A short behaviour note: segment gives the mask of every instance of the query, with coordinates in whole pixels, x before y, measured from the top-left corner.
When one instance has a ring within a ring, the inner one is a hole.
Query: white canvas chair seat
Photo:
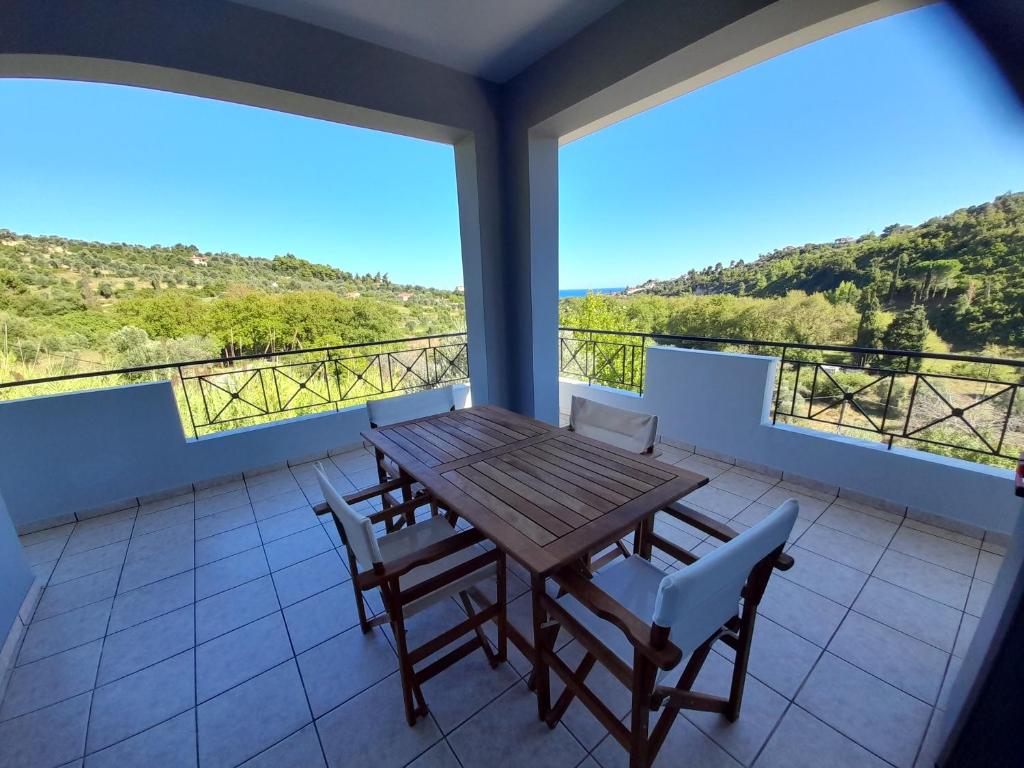
[[[553,578],[565,593],[556,598],[534,585],[533,599],[551,619],[534,632],[538,639],[534,676],[540,716],[554,729],[576,697],[603,723],[615,740],[629,751],[631,768],[650,768],[681,709],[720,713],[731,722],[739,718],[757,610],[774,568],[789,569],[794,561],[782,551],[797,517],[798,503],[791,498],[754,526],[739,534],[711,519],[670,506],[665,510],[723,542],[700,558],[643,527],[636,554],[586,579],[571,567],[555,573]],[[735,653],[728,698],[692,688],[715,643],[727,644]],[[631,691],[633,704],[628,727],[585,681],[598,661]],[[574,671],[554,650],[558,635],[563,626],[586,652]],[[668,575],[647,560],[654,545],[687,565]],[[549,670],[554,670],[566,685],[556,703],[551,707]],[[652,724],[651,712],[664,710]]]
[[[377,539],[381,555],[385,562],[393,561],[455,535],[459,532],[442,516],[437,516]],[[453,597],[472,586],[484,580],[496,578],[496,565],[492,563],[454,581],[403,607],[407,618],[446,598]],[[400,588],[405,591],[478,555],[481,550],[474,548],[462,550],[414,569],[399,578]]]
[[[760,522],[691,564],[668,574],[637,554],[597,572],[592,583],[614,599],[643,622],[670,628],[670,639],[687,656],[739,614],[741,595],[749,575],[756,564],[786,542],[797,515],[797,502],[789,499]],[[627,664],[633,663],[633,648],[621,631],[586,608],[568,593],[557,600],[566,611]],[[667,670],[659,669],[656,676],[660,680]]]
[[[573,396],[571,406],[569,429],[582,435],[634,453],[646,453],[652,451],[656,438],[658,421],[657,416],[612,407],[581,397]]]
[[[637,554],[608,566],[597,573],[592,580],[594,585],[610,596],[645,623],[652,623],[655,604],[659,586],[667,574]],[[619,628],[601,618],[585,607],[568,592],[556,601],[589,632],[627,664],[633,664],[633,647]]]

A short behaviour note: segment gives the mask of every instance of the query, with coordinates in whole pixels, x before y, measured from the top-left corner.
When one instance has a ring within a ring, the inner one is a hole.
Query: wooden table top
[[[645,517],[708,482],[707,478],[493,406],[477,406],[369,430],[362,435],[438,498],[439,502],[467,520],[512,557],[536,574],[547,574],[627,534]]]

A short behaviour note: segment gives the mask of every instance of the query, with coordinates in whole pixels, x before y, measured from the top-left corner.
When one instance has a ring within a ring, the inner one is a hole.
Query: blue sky
[[[0,191],[0,227],[31,234],[57,234],[81,239],[155,244],[194,243],[202,249],[269,257],[286,252],[360,273],[390,272],[392,280],[450,288],[462,282],[453,150],[450,146],[216,101],[127,87],[69,82],[0,79],[0,147],[4,147]]]
[[[794,51],[568,145],[560,151],[561,240],[560,281],[564,288],[619,286],[731,259],[751,259],[772,248],[857,234],[895,222],[912,223],[1024,187],[1024,120],[983,53],[947,7],[932,6],[858,28]],[[26,233],[151,244],[196,243],[201,249],[267,256],[288,252],[355,272],[389,272],[394,280],[449,288],[462,282],[453,151],[447,146],[235,105],[117,86],[46,81],[0,80],[0,145],[4,150],[0,204],[0,227]]]
[[[1009,191],[1024,191],[1024,119],[988,57],[948,6],[930,6],[856,28],[768,61],[563,147],[560,153],[560,282],[563,287],[617,287],[655,277],[670,277],[720,261],[750,260],[777,247],[858,235],[894,223],[914,224]]]

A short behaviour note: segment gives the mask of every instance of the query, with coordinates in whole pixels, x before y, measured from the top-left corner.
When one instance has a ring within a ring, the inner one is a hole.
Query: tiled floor
[[[624,766],[627,755],[576,702],[554,732],[539,723],[523,677],[528,668],[518,653],[495,671],[476,653],[425,686],[431,716],[409,729],[403,719],[395,651],[388,631],[359,632],[349,577],[331,523],[318,521],[309,505],[320,500],[311,465],[301,465],[22,537],[35,571],[49,580],[26,636],[0,712],[0,766],[189,766],[500,766]],[[741,719],[731,725],[718,716],[691,712],[678,719],[656,763],[660,766],[912,766],[929,764],[945,699],[1002,559],[998,548],[877,509],[665,446],[661,458],[714,477],[687,500],[739,528],[753,524],[785,498],[796,496],[802,505],[791,548],[796,568],[773,578],[762,606]],[[375,481],[370,457],[361,450],[332,458],[331,471],[340,488],[362,487]],[[724,693],[732,665],[727,648],[708,662],[697,686]],[[414,618],[411,641],[460,615],[451,601]],[[510,580],[510,615],[524,630],[530,621],[526,584],[515,572]],[[658,518],[663,534],[699,554],[712,546],[697,532]],[[625,718],[630,699],[612,678],[596,673],[590,679]],[[559,651],[569,659],[580,652],[572,643]]]

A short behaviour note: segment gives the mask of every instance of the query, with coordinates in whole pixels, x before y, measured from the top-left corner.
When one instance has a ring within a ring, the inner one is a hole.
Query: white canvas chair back
[[[412,419],[425,417],[449,411],[454,407],[453,386],[431,389],[400,396],[376,400],[367,401],[366,405],[368,418],[371,424],[377,427],[384,426]]]
[[[344,500],[329,480],[321,463],[317,461],[315,468],[322,492],[335,517],[344,529],[346,540],[358,564],[364,569],[369,569],[376,563],[382,563],[381,552],[370,521],[353,510]]]
[[[670,628],[670,640],[688,655],[719,630],[737,611],[742,590],[751,571],[756,564],[786,542],[797,517],[798,503],[790,498],[760,522],[690,565],[663,578],[656,597],[653,620],[658,625]]]
[[[620,409],[577,396],[572,396],[570,422],[571,429],[580,434],[634,453],[644,453],[652,447],[656,438],[658,420],[657,416]]]

